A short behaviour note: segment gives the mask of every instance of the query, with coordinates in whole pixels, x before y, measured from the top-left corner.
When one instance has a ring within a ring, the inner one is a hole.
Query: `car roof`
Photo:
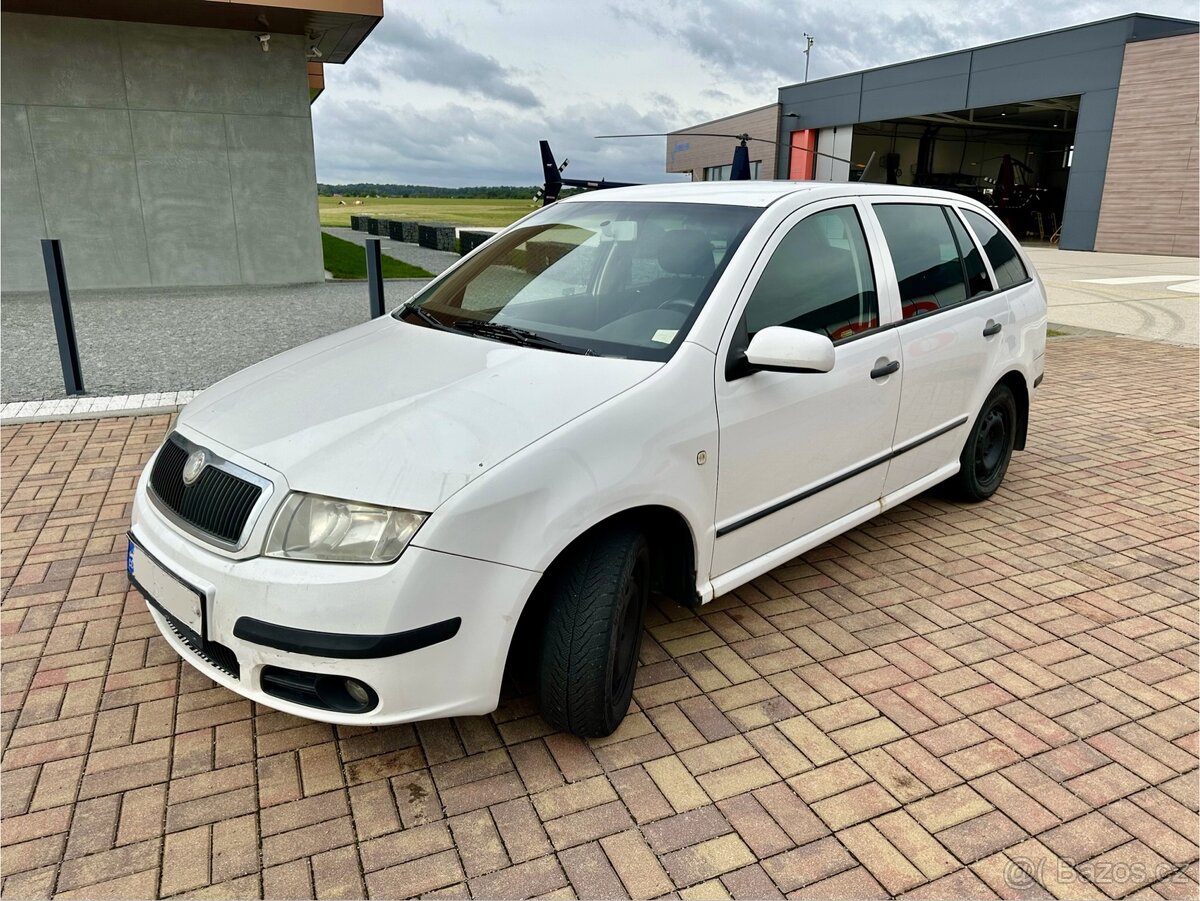
[[[602,193],[590,191],[563,198],[559,203],[585,202],[591,200],[649,202],[684,202],[766,207],[784,197],[804,195],[806,201],[811,202],[828,198],[888,195],[926,197],[964,202],[973,206],[978,205],[963,194],[910,186],[869,183],[842,183],[809,181],[752,180],[740,181],[663,183],[606,189]]]

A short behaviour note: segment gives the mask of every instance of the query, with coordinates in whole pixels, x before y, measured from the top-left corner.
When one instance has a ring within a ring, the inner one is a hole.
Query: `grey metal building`
[[[1200,27],[1193,21],[1135,14],[778,89],[780,118],[777,177],[880,181],[947,187],[993,200],[1002,166],[1010,171],[1014,194],[1034,200],[1013,228],[1022,236],[1059,240],[1061,248],[1194,255],[1200,252],[1198,195],[1200,191],[1197,108],[1200,104]],[[679,140],[677,132],[667,139],[668,154]],[[812,150],[851,161],[847,163],[814,154]]]
[[[70,283],[76,287],[147,287],[293,283],[323,280],[310,104],[323,85],[321,64],[344,62],[382,16],[382,0],[224,0],[3,0],[0,18],[0,57],[2,61],[0,285],[5,291],[42,289],[46,285],[39,243],[42,237],[61,238]]]

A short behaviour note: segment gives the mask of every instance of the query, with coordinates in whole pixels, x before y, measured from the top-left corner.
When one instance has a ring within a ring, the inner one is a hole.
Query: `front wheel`
[[[590,537],[568,553],[551,574],[549,605],[541,653],[539,683],[542,715],[553,727],[585,737],[609,736],[623,720],[631,700],[650,585],[650,559],[648,543],[642,532],[632,527],[613,527]]]
[[[954,495],[964,501],[977,502],[989,499],[1001,485],[1011,458],[1016,434],[1017,408],[1013,393],[1006,385],[1000,384],[993,389],[984,403],[960,456],[960,472],[948,483]]]

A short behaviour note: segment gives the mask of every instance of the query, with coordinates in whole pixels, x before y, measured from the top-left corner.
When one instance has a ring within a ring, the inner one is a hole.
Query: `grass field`
[[[365,279],[367,275],[364,248],[356,244],[322,232],[324,267],[334,278],[345,279]],[[382,255],[382,268],[384,278],[431,278],[433,274],[419,267]]]
[[[340,198],[319,196],[320,223],[324,226],[349,226],[351,214],[373,215],[382,217],[430,222],[441,222],[462,226],[506,226],[535,209],[530,200],[431,198],[362,198],[363,206],[354,206],[354,198]],[[345,200],[346,206],[338,206],[338,200]]]

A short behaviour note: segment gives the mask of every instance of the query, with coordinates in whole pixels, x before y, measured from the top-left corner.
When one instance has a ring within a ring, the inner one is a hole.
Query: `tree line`
[[[419,185],[361,183],[334,185],[318,183],[318,194],[326,196],[366,197],[371,196],[408,198],[511,199],[529,199],[539,189],[534,186],[482,186],[457,188]]]

